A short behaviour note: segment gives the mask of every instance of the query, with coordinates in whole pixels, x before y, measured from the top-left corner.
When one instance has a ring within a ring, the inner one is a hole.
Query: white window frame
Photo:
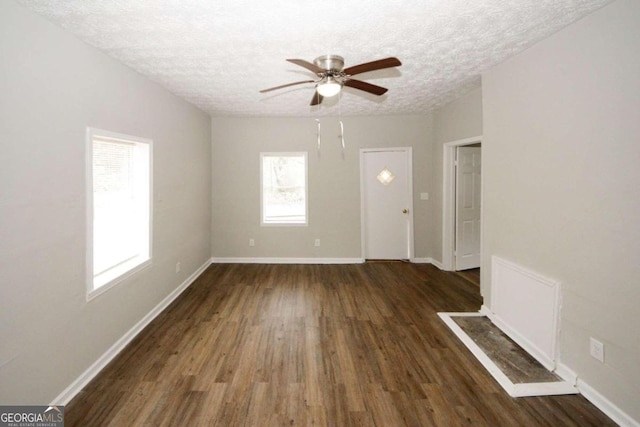
[[[87,288],[86,299],[88,301],[104,293],[150,265],[152,261],[153,200],[153,140],[94,128],[87,127],[86,134],[86,232],[87,239],[86,256],[86,284]],[[148,192],[148,249],[143,256],[136,257],[111,268],[99,276],[94,276],[93,254],[94,248],[94,225],[93,220],[94,216],[93,183],[93,144],[95,138],[105,141],[124,142],[133,144],[137,147],[146,147],[148,159],[148,181],[149,185]]]
[[[296,226],[301,227],[308,226],[309,220],[309,203],[308,180],[308,152],[261,152],[260,157],[260,224],[267,227]],[[300,157],[301,155],[304,159],[305,179],[305,218],[304,222],[264,222],[264,185],[263,180],[264,176],[263,171],[264,161],[264,157]]]

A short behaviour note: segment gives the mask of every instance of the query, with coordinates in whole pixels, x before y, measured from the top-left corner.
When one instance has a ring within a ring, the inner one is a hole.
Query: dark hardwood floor
[[[442,272],[432,266],[403,263],[368,263],[359,265],[251,265],[219,264],[213,265],[165,311],[160,315],[65,408],[66,426],[205,425],[236,426],[326,425],[331,426],[447,426],[470,425],[497,426],[598,426],[615,424],[580,395],[512,399],[508,396],[435,314],[439,311],[477,311],[481,303],[478,287],[456,274]]]
[[[458,271],[454,272],[461,277],[474,284],[477,286],[480,286],[480,268],[473,268],[475,269],[471,269]]]

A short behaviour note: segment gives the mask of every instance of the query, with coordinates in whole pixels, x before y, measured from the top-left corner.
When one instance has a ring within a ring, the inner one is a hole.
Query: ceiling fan
[[[341,56],[335,55],[324,55],[315,59],[313,63],[300,59],[288,59],[286,60],[304,68],[316,74],[319,80],[305,80],[282,85],[262,90],[259,92],[263,93],[296,85],[302,84],[315,83],[316,85],[313,97],[310,104],[312,106],[320,104],[324,97],[330,97],[338,94],[343,86],[347,86],[356,89],[364,91],[378,96],[386,93],[388,89],[359,80],[353,79],[352,76],[371,71],[400,66],[401,62],[396,57],[390,57],[344,68],[344,60]]]

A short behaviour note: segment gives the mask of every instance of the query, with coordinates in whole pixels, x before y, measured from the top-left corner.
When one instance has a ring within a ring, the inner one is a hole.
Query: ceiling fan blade
[[[305,68],[317,74],[326,73],[324,72],[328,71],[321,68],[316,65],[305,60],[299,59],[287,59],[287,61],[295,64]]]
[[[388,91],[388,89],[380,86],[374,85],[360,80],[350,79],[343,84],[346,86],[361,90],[377,95],[382,95]]]
[[[318,93],[317,90],[313,92],[315,93],[314,94],[313,97],[311,101],[310,106],[320,105],[323,99],[323,96]]]
[[[371,71],[393,67],[403,65],[397,58],[393,57],[378,60],[349,67],[343,70],[344,73],[348,75],[354,75]]]
[[[262,90],[260,90],[260,93],[263,93],[275,90],[280,89],[291,86],[308,83],[312,83],[315,81],[313,80],[307,80],[303,81],[300,81],[282,85]]]

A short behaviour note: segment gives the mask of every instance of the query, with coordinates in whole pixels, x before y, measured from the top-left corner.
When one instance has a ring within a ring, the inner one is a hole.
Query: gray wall
[[[638,326],[638,307],[640,300],[640,230],[638,223],[640,208],[640,119],[640,1],[618,0],[483,75],[484,130],[483,150],[484,190],[484,246],[482,286],[486,304],[490,302],[490,256],[499,255],[562,283],[563,305],[561,319],[560,357],[562,362],[578,374],[579,378],[636,419],[640,421],[640,330]],[[594,337],[605,343],[605,364],[589,357],[589,337]]]
[[[419,116],[355,117],[344,117],[346,149],[343,154],[338,136],[340,127],[336,118],[321,118],[322,134],[321,151],[317,152],[316,121],[308,118],[212,118],[213,211],[212,232],[212,249],[214,257],[361,258],[359,148],[406,146],[413,147],[415,250],[415,257],[429,257],[430,241],[433,237],[429,213],[430,201],[419,201],[419,192],[432,192],[432,119],[430,115]],[[263,151],[308,151],[309,171],[309,227],[260,227],[259,153]],[[256,247],[248,247],[249,238],[255,238]],[[322,240],[318,249],[313,244],[316,237]]]
[[[0,6],[0,158],[2,162],[0,169],[0,404],[48,404],[146,314],[210,257],[210,121],[207,115],[134,72],[11,1],[1,1]],[[88,303],[85,299],[85,130],[88,126],[154,139],[154,192],[153,265]],[[182,262],[182,273],[175,274],[175,264]]]

